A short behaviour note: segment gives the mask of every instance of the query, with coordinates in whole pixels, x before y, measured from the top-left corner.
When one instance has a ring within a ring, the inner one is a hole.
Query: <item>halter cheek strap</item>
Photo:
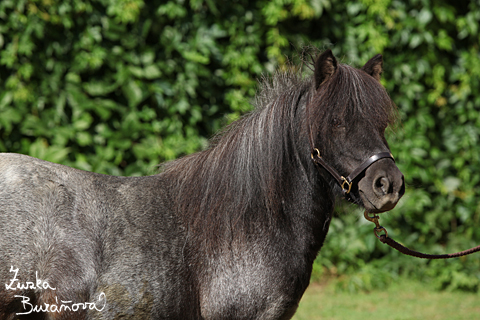
[[[311,157],[315,164],[322,167],[330,173],[340,186],[345,197],[349,200],[349,194],[352,188],[353,182],[357,177],[359,175],[367,169],[371,165],[380,159],[387,158],[395,160],[390,152],[382,152],[374,155],[369,158],[365,161],[359,166],[350,173],[346,178],[340,174],[321,157],[320,152],[317,148],[314,148],[311,153]]]

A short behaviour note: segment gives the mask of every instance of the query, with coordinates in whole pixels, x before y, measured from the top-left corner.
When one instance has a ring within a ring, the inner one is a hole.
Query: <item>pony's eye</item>
[[[338,118],[334,118],[332,121],[332,126],[338,128],[336,127],[341,127],[343,125],[342,121]]]

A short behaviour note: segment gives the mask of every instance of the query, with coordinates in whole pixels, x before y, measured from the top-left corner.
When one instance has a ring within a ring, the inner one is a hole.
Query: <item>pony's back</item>
[[[15,314],[27,314],[40,317],[44,310],[66,319],[77,319],[99,316],[100,309],[105,317],[117,318],[123,314],[131,314],[143,319],[152,315],[174,317],[185,313],[184,306],[194,299],[180,299],[169,294],[174,291],[187,293],[192,290],[188,284],[182,253],[185,241],[183,232],[167,205],[166,199],[168,195],[161,178],[157,176],[130,178],[109,176],[83,171],[18,154],[0,154],[0,278],[3,285],[0,289],[0,319],[16,319]]]

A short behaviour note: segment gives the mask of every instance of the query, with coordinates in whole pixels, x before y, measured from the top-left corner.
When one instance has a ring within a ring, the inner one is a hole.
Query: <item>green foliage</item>
[[[480,132],[480,59],[478,29],[480,18],[480,4],[473,2],[462,4],[444,1],[432,3],[425,1],[415,1],[409,4],[398,1],[364,1],[360,3],[346,4],[346,11],[355,25],[345,24],[347,40],[354,33],[351,42],[340,43],[333,48],[354,61],[365,61],[364,53],[373,54],[372,49],[383,53],[385,62],[384,83],[399,108],[400,123],[395,130],[388,132],[388,141],[406,180],[407,192],[397,209],[382,216],[382,224],[388,229],[391,236],[409,246],[425,252],[442,253],[457,251],[471,247],[480,243],[480,146],[479,142]],[[359,275],[370,272],[378,278],[386,270],[393,274],[404,273],[432,279],[438,288],[480,290],[480,273],[478,267],[480,260],[478,255],[446,262],[432,261],[421,261],[408,257],[402,257],[379,244],[372,256],[372,245],[361,246],[362,242],[376,241],[373,235],[364,235],[359,225],[344,213],[351,208],[339,210],[340,220],[348,225],[339,227],[337,223],[333,223],[327,243],[317,263],[331,270],[332,260],[344,256],[343,262],[334,260],[335,268],[346,262],[351,270],[344,270],[359,282]],[[329,250],[339,250],[338,240],[341,236],[352,240],[352,244],[342,252],[330,257]],[[360,278],[358,288],[369,289],[369,282]]]
[[[117,175],[142,175],[154,172],[158,163],[200,150],[220,127],[249,111],[256,88],[256,80],[262,73],[281,68],[306,45],[332,49],[342,62],[359,67],[376,53],[384,54],[384,84],[398,106],[400,124],[387,134],[390,146],[406,179],[407,193],[396,210],[382,216],[382,222],[392,236],[417,249],[432,252],[454,251],[480,243],[480,143],[480,63],[479,42],[480,6],[479,2],[372,0],[348,1],[313,0],[233,1],[226,3],[213,0],[82,0],[66,1],[44,0],[2,0],[0,7],[0,151],[17,152],[91,171]],[[402,257],[378,243],[371,233],[371,227],[359,219],[361,213],[348,205],[338,210],[324,248],[314,267],[314,278],[330,273],[342,276],[342,286],[350,290],[367,289],[382,285],[398,274],[404,273],[433,279],[440,289],[480,290],[479,256],[445,262],[431,262]]]

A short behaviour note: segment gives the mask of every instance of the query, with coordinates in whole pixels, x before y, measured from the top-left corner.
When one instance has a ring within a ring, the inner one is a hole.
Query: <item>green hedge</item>
[[[332,49],[343,63],[360,66],[376,53],[383,53],[385,62],[384,83],[399,108],[400,124],[387,134],[391,148],[406,178],[407,193],[398,208],[382,216],[382,222],[393,236],[416,248],[435,252],[455,250],[480,243],[480,63],[479,44],[480,6],[479,2],[437,1],[362,0],[354,2],[321,0],[225,1],[205,0],[152,1],[136,0],[1,0],[0,8],[0,151],[17,152],[91,171],[117,175],[143,175],[155,172],[157,164],[205,148],[208,139],[222,126],[248,111],[256,89],[256,79],[283,66],[307,45]],[[315,278],[325,273],[345,275],[345,287],[353,290],[385,284],[390,278],[402,273],[433,278],[440,288],[480,290],[480,258],[476,256],[447,262],[429,262],[400,257],[378,243],[358,211],[349,205],[338,210],[325,246],[315,265]]]

